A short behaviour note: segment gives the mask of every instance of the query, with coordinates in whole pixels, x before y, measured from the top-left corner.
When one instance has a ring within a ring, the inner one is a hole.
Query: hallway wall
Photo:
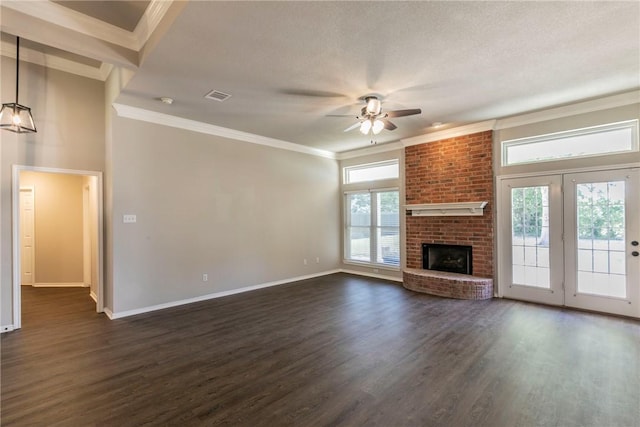
[[[35,199],[35,285],[42,284],[82,284],[83,278],[83,176],[77,175],[23,171],[20,176],[20,186],[33,186]]]

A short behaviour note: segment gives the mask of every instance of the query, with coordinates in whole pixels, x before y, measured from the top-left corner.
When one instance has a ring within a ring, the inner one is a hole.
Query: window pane
[[[508,165],[541,162],[563,159],[584,157],[638,151],[638,147],[635,141],[637,130],[637,120],[633,120],[614,124],[590,128],[514,140],[503,142],[503,165]]]
[[[359,193],[349,194],[347,198],[349,207],[349,218],[348,225],[355,226],[367,226],[371,225],[371,195],[368,193]]]
[[[578,220],[578,277],[577,290],[581,293],[618,297],[626,297],[625,232],[625,207],[624,203],[625,181],[611,181],[607,182],[577,184],[576,188],[578,200],[576,213]]]
[[[367,227],[351,227],[349,230],[349,243],[350,253],[347,254],[347,258],[352,260],[368,262],[371,262],[370,249],[370,229]]]
[[[371,192],[353,193],[347,194],[345,199],[348,207],[346,220],[345,259],[349,260],[374,264],[383,264],[396,267],[400,265],[399,191],[395,190],[391,191],[379,191],[371,190]]]
[[[377,234],[377,251],[378,257],[377,262],[380,263],[397,266],[400,264],[399,239],[399,229],[394,227],[395,228],[379,227]]]
[[[537,186],[535,187],[513,188],[511,192],[512,238],[512,281],[514,285],[521,285],[550,288],[549,249],[549,186]]]
[[[378,221],[378,226],[389,227],[399,227],[399,191],[391,191],[389,192],[383,192],[377,193],[377,203],[378,211],[377,215]]]
[[[354,166],[345,168],[345,183],[354,183],[386,179],[394,179],[399,177],[399,169],[398,160],[393,160],[395,161]]]
[[[376,193],[377,217],[377,225],[378,225],[376,245],[377,262],[397,266],[399,265],[399,191],[388,191],[386,192],[380,192]]]

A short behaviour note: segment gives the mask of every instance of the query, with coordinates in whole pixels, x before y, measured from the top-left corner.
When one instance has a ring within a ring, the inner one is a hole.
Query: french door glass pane
[[[512,188],[511,193],[512,247],[512,284],[521,285],[550,289],[549,249],[549,186],[536,186],[532,187]]]
[[[578,257],[577,292],[605,296],[625,298],[626,294],[625,235],[625,181],[611,181],[610,182],[584,183],[576,185],[577,204],[577,215]]]

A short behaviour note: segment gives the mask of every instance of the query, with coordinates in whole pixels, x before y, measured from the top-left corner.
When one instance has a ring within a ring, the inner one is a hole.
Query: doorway
[[[640,318],[640,242],[639,209],[640,173],[638,168],[581,172],[517,178],[502,178],[499,182],[500,204],[499,208],[498,239],[500,258],[500,296],[554,305],[559,305]]]
[[[103,312],[103,276],[102,253],[103,241],[102,172],[20,166],[14,166],[12,186],[13,218],[12,226],[13,238],[13,321],[15,330],[22,325],[21,284],[37,287],[85,286],[96,303],[96,312]],[[29,263],[32,263],[31,274],[27,274]]]

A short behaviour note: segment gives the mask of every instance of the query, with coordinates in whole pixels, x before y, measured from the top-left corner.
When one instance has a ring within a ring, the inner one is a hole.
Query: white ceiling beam
[[[136,40],[133,33],[55,3],[48,1],[17,1],[10,0],[2,2],[2,7],[8,9],[66,28],[74,32],[82,34],[108,42],[129,49],[136,50]]]
[[[2,18],[0,25],[0,30],[7,33],[45,45],[50,46],[102,62],[132,69],[138,68],[138,52],[55,24],[37,18],[10,8],[6,8],[3,1],[1,10]]]
[[[152,0],[148,6],[133,32],[135,43],[134,47],[138,52],[144,46],[158,26],[167,12],[173,4],[173,0]]]
[[[56,56],[47,54],[27,48],[21,46],[20,51],[20,60],[49,68],[97,80],[105,81],[112,66],[103,63],[101,67],[98,68]],[[16,45],[5,41],[1,41],[0,50],[3,56],[16,59]]]

